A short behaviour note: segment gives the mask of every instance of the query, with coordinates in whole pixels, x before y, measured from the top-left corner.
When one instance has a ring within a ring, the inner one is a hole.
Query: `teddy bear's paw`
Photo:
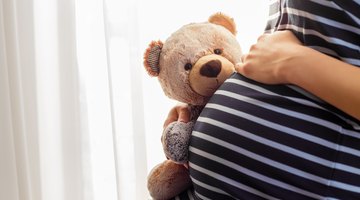
[[[177,164],[169,160],[167,160],[154,167],[151,171],[148,176],[148,180],[147,184],[148,190],[151,196],[155,200],[161,200],[170,199],[174,197],[184,191],[191,186],[192,183],[190,177],[188,170],[182,165]]]
[[[184,122],[174,122],[170,124],[169,124],[166,129],[165,129],[162,137],[162,141],[165,154],[169,159],[177,163],[178,163],[182,164],[187,162],[188,160],[188,152],[191,133],[193,129],[194,123],[195,122],[182,123]]]

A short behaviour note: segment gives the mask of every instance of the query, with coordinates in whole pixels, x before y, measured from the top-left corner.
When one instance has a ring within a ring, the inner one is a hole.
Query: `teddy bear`
[[[187,104],[190,112],[190,121],[186,123],[176,121],[169,124],[164,130],[161,139],[165,155],[168,159],[154,167],[149,174],[147,184],[149,192],[152,198],[157,199],[169,199],[177,195],[191,186],[191,179],[186,164],[188,161],[188,151],[191,134],[195,122],[201,111],[210,98],[224,81],[235,72],[235,64],[241,62],[242,51],[236,37],[236,27],[234,19],[222,13],[215,13],[208,18],[208,21],[188,24],[183,26],[168,37],[165,42],[159,41],[152,41],[149,45],[144,54],[144,66],[146,70],[151,77],[157,77],[165,94],[170,98]]]

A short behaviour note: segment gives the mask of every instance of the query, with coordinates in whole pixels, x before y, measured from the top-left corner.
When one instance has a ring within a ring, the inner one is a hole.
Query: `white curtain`
[[[245,50],[262,30],[264,24],[266,0],[257,0],[250,4],[235,2],[231,0],[215,2],[201,0],[194,2],[190,0],[176,2],[163,0],[146,1],[142,0],[0,0],[0,200],[126,200],[130,199],[143,200],[149,198],[146,188],[146,176],[153,166],[165,159],[161,149],[160,138],[163,121],[168,111],[176,103],[164,96],[157,81],[148,77],[142,66],[142,53],[151,40],[165,39],[172,32],[185,23],[206,20],[213,12],[222,11],[239,20],[253,14],[248,10],[255,9],[263,13],[250,20],[239,21],[246,30],[239,28],[240,40]]]
[[[1,169],[1,199],[49,199],[56,196],[52,199],[79,198],[81,193],[72,191],[78,190],[81,184],[80,174],[82,158],[77,147],[81,139],[79,111],[79,102],[77,97],[78,85],[76,69],[74,23],[72,19],[74,9],[68,1],[62,1],[64,13],[61,13],[56,1],[25,1],[1,1],[0,31],[1,51],[1,112],[1,156],[2,160]],[[62,156],[67,152],[73,152],[65,160]],[[61,16],[63,20],[58,20]]]
[[[108,9],[114,2],[110,1],[38,0],[0,0],[0,160],[0,199],[9,200],[18,200],[109,199],[147,199],[147,193],[145,184],[147,171],[145,145],[141,82],[135,76],[141,65],[141,60],[138,52],[128,48],[132,45],[138,45],[137,35],[128,36],[114,29]],[[136,8],[136,1],[129,4],[116,5],[120,13],[131,7]],[[136,65],[138,70],[130,69],[130,65]],[[134,25],[125,29],[130,29],[136,27],[136,19]],[[125,41],[131,43],[121,48]]]

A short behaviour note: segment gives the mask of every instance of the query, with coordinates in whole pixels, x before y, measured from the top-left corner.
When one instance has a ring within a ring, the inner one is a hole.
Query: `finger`
[[[168,126],[171,122],[177,121],[179,116],[177,109],[177,107],[173,108],[172,108],[168,114],[168,115],[163,125],[164,128]]]
[[[260,35],[257,40],[258,42],[263,40],[271,34],[265,34],[267,33]]]
[[[165,128],[171,123],[175,121],[177,121],[177,116],[176,118],[174,117],[168,117],[165,121],[163,125],[163,128]]]
[[[250,74],[249,76],[249,67],[248,63],[239,63],[235,65],[235,70],[240,74],[244,76],[249,78]]]
[[[182,107],[178,107],[178,121],[186,123],[190,121],[190,116],[191,114],[188,108],[184,106],[180,106]]]
[[[243,74],[244,74],[243,68],[244,64],[242,63],[238,63],[235,65],[235,69],[238,73]]]
[[[241,62],[244,63],[246,58],[246,54],[243,54],[241,57]]]

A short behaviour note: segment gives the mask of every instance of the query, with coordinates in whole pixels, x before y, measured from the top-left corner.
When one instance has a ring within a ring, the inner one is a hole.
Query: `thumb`
[[[191,114],[188,108],[186,106],[185,108],[179,109],[178,113],[179,115],[178,117],[178,121],[186,123],[190,121],[190,116]]]
[[[237,63],[235,66],[235,70],[239,73],[243,75],[244,75],[244,66],[243,68],[244,64],[245,63]]]

